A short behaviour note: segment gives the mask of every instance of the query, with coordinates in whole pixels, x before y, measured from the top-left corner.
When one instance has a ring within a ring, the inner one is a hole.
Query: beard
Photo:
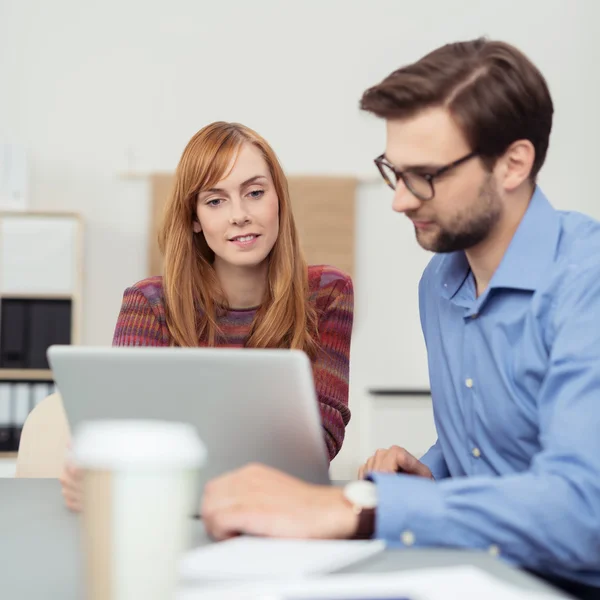
[[[416,232],[417,241],[425,249],[437,253],[448,253],[470,249],[485,240],[499,220],[502,213],[502,205],[500,196],[495,186],[495,181],[491,173],[480,188],[477,200],[471,207],[462,211],[452,219],[451,225],[445,226],[438,225],[439,229],[435,237],[429,239],[418,230]]]

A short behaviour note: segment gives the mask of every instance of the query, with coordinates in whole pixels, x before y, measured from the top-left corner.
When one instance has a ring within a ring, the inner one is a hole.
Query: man
[[[553,113],[552,101],[543,76],[523,54],[508,44],[480,39],[441,47],[413,64],[398,70],[363,95],[361,107],[387,121],[386,151],[375,163],[394,193],[393,208],[411,218],[419,245],[436,253],[424,273],[419,288],[421,322],[427,346],[431,386],[438,441],[420,461],[398,447],[376,453],[360,471],[369,478],[338,489],[308,485],[266,467],[252,466],[214,481],[207,489],[202,510],[208,531],[219,540],[241,533],[281,537],[339,538],[376,536],[401,546],[480,548],[543,576],[580,597],[600,597],[600,224],[580,214],[554,211],[535,181],[547,153]]]

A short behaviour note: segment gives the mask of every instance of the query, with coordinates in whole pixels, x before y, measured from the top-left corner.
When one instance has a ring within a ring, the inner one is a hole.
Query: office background
[[[429,256],[417,246],[408,222],[391,211],[391,193],[378,180],[372,159],[384,150],[384,124],[357,109],[362,91],[405,63],[443,43],[484,35],[512,42],[524,50],[546,75],[555,103],[556,114],[550,151],[539,181],[555,206],[600,216],[597,188],[600,90],[598,28],[600,4],[594,0],[504,0],[500,2],[425,0],[418,2],[401,0],[207,1],[106,0],[94,3],[71,0],[0,0],[0,140],[27,148],[29,169],[28,207],[33,210],[78,212],[84,223],[81,342],[85,344],[110,344],[123,288],[147,275],[151,172],[172,172],[187,141],[198,128],[214,120],[237,120],[257,130],[273,145],[289,175],[336,175],[357,177],[354,274],[356,298],[350,403],[353,417],[342,453],[333,463],[333,477],[350,478],[363,458],[375,448],[397,442],[420,454],[434,438],[424,351],[418,319],[416,296],[418,277]],[[371,390],[387,391],[390,395],[372,395]]]

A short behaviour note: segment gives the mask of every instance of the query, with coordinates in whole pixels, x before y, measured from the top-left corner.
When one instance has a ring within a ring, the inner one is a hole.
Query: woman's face
[[[279,231],[279,201],[268,166],[260,150],[251,143],[245,143],[241,147],[226,177],[217,183],[213,188],[201,191],[198,196],[194,229],[196,233],[202,232],[208,245],[215,255],[215,263],[221,261],[232,266],[247,267],[255,267],[261,264],[268,256],[276,242]]]

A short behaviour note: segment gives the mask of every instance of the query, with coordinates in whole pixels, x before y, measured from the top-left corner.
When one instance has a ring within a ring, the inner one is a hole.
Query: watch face
[[[377,508],[377,486],[371,481],[362,480],[352,482],[345,486],[344,491],[345,497],[353,504],[365,508]]]

